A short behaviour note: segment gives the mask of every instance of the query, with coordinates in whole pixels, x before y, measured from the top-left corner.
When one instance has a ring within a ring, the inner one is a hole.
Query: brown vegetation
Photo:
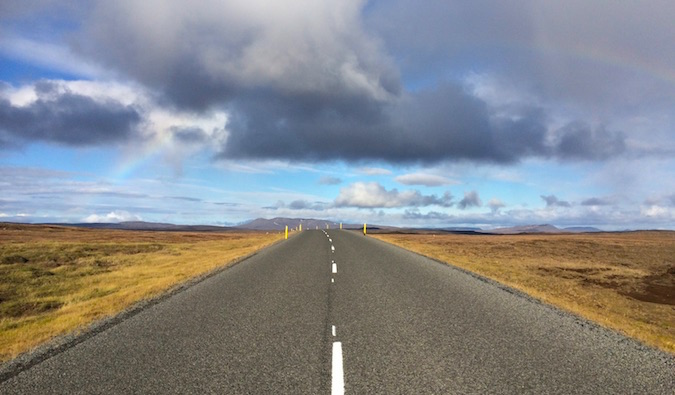
[[[653,232],[497,236],[493,235],[411,234],[376,235],[381,239],[433,258],[474,272],[525,292],[539,299],[570,311],[675,354],[675,232]]]
[[[82,329],[92,322],[117,313],[139,301],[159,295],[177,284],[215,269],[279,240],[280,235],[255,232],[200,233],[196,232],[153,232],[85,229],[54,226],[23,225],[0,223],[0,362],[9,359],[53,337]]]

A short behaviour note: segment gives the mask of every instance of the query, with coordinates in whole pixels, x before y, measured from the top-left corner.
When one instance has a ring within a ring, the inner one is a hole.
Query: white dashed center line
[[[342,347],[341,342],[333,342],[332,361],[332,386],[331,395],[344,395],[344,377],[343,368]]]
[[[332,374],[331,395],[344,395],[344,374],[343,367],[342,342],[333,342],[332,353]],[[328,233],[324,231],[331,245],[331,252],[335,254],[335,248],[332,239]],[[337,273],[337,264],[335,260],[331,260],[331,267],[333,275]],[[332,324],[331,329],[332,337],[336,338],[336,326]],[[335,283],[335,278],[331,277],[331,283]]]

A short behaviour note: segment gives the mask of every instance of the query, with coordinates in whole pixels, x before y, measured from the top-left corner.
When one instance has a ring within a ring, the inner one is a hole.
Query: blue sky
[[[112,222],[139,220],[185,224],[235,224],[259,217],[309,217],[347,222],[430,227],[471,226],[486,228],[548,223],[560,226],[593,226],[606,229],[675,229],[675,55],[673,51],[675,7],[671,2],[655,2],[648,7],[632,2],[536,1],[498,2],[428,1],[423,7],[411,0],[363,1],[259,1],[76,1],[32,0],[0,4],[0,221],[37,222]]]

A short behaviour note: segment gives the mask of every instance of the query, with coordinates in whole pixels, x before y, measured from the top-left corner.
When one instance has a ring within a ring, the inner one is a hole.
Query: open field
[[[645,232],[499,236],[493,235],[413,234],[378,234],[373,236],[383,240],[479,274],[525,292],[543,301],[557,306],[675,354],[675,232]]]
[[[0,361],[5,361],[54,337],[78,330],[95,321],[119,312],[139,301],[159,295],[177,284],[215,269],[279,240],[281,235],[256,232],[213,232],[209,233],[187,232],[152,232],[86,229],[52,226],[23,225],[0,223]]]

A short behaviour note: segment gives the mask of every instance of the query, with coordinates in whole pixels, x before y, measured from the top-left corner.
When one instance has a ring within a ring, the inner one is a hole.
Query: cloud
[[[113,211],[103,215],[96,214],[92,214],[83,219],[82,221],[88,223],[113,223],[131,221],[142,221],[141,217],[130,213],[126,211]]]
[[[413,1],[365,2],[361,0],[311,2],[279,1],[271,5],[263,0],[186,3],[176,0],[155,3],[124,1],[97,1],[77,12],[64,13],[77,21],[69,37],[70,48],[42,45],[55,53],[77,52],[74,72],[94,63],[117,77],[134,81],[169,111],[207,115],[212,111],[227,112],[227,133],[221,124],[218,134],[200,125],[163,125],[172,131],[176,144],[200,144],[213,147],[219,160],[368,161],[409,164],[462,161],[510,164],[531,158],[601,161],[621,156],[639,141],[631,129],[601,123],[605,119],[615,119],[610,112],[597,117],[580,104],[603,102],[598,97],[628,97],[615,94],[616,78],[626,76],[626,69],[602,74],[607,65],[573,58],[563,50],[589,53],[576,46],[589,42],[615,52],[625,45],[636,59],[649,59],[664,70],[673,69],[667,45],[655,43],[655,31],[671,38],[672,28],[661,15],[672,15],[670,8],[658,12],[636,5],[614,7],[602,24],[576,15],[592,15],[581,11],[594,7],[579,1],[565,7],[558,5],[535,6],[528,2],[506,6],[432,0],[422,9]],[[101,119],[99,135],[76,130],[72,135],[47,133],[18,114],[18,107],[1,103],[12,117],[1,121],[0,146],[11,147],[20,128],[32,130],[33,138],[73,145],[103,144],[140,135],[132,133],[141,120],[155,120],[135,107],[110,101],[89,103],[87,115],[73,113],[70,123],[56,117],[76,105],[68,96],[47,105],[28,108],[32,119],[62,121],[63,126]],[[482,74],[519,89],[516,94],[487,98],[486,89],[473,89],[469,76]],[[629,29],[643,33],[640,39],[617,29],[615,21],[632,20],[642,12],[657,19],[653,30],[645,31],[638,22]],[[7,8],[27,17],[41,2]],[[551,42],[550,51],[539,51],[542,38]],[[660,95],[647,104],[674,95],[659,88]],[[623,109],[642,108],[636,98]],[[577,31],[559,30],[571,24],[581,28]],[[56,68],[64,58],[52,56]]]
[[[9,100],[0,98],[0,132],[11,140],[22,142],[42,140],[73,146],[87,146],[117,143],[140,138],[138,127],[142,117],[135,108],[113,100],[96,100],[90,97],[70,92],[61,86],[48,82],[35,84],[37,100],[26,106],[15,106]]]
[[[207,2],[186,6],[182,1],[163,1],[161,13],[147,4],[132,1],[98,2],[86,16],[81,30],[75,34],[74,42],[82,55],[133,79],[160,95],[160,99],[187,111],[204,111],[216,108],[227,108],[229,135],[216,157],[223,159],[270,159],[315,161],[340,160],[379,160],[391,163],[406,163],[468,160],[511,164],[527,157],[603,159],[622,152],[623,135],[596,129],[564,129],[557,132],[559,145],[548,145],[548,113],[536,103],[505,115],[472,93],[462,81],[447,81],[433,88],[407,91],[401,87],[400,68],[381,41],[364,23],[364,3],[359,0],[332,2],[279,2],[272,6],[262,0],[243,3],[235,1]],[[191,140],[205,137],[199,133],[177,133],[176,138]],[[502,10],[507,18],[515,18],[518,14]],[[415,7],[413,21],[422,12]],[[509,26],[518,26],[520,20],[511,21]]]
[[[501,200],[496,198],[492,198],[488,203],[488,206],[491,210],[493,214],[498,212],[501,208],[505,207],[505,205]]]
[[[675,194],[668,194],[664,195],[658,196],[653,196],[646,199],[645,198],[644,205],[655,206],[659,205],[664,206],[670,206],[675,207]]]
[[[610,198],[606,197],[592,197],[582,201],[581,204],[583,206],[606,206],[611,205],[615,203],[615,199]]]
[[[641,215],[648,218],[655,223],[658,222],[671,221],[675,221],[675,209],[673,205],[664,205],[653,204],[641,207],[640,212]]]
[[[439,222],[447,224],[448,222],[453,220],[458,217],[448,214],[435,211],[431,211],[426,213],[422,213],[417,209],[406,209],[402,216],[403,219],[417,221],[421,220],[424,221],[430,221]]]
[[[358,174],[369,175],[388,175],[392,173],[390,170],[382,168],[370,167],[364,167],[357,169]]]
[[[446,83],[434,89],[407,94],[394,101],[373,101],[365,96],[338,103],[331,100],[312,100],[309,104],[306,98],[276,97],[273,93],[238,103],[228,127],[230,134],[219,158],[300,159],[308,161],[343,160],[349,161],[368,160],[379,160],[391,163],[407,163],[469,160],[499,163],[511,163],[530,156],[550,157],[559,150],[546,145],[547,129],[543,112],[532,108],[517,118],[494,116],[484,101],[470,94],[460,84]]]
[[[339,195],[335,200],[335,207],[377,208],[414,207],[421,207],[435,205],[445,207],[453,206],[452,195],[448,192],[441,196],[431,195],[424,195],[416,190],[409,190],[400,192],[396,189],[386,190],[383,186],[376,182],[357,182],[345,188],[341,189]]]
[[[202,199],[193,197],[179,196],[168,196],[167,198],[175,200],[191,202],[201,202],[204,200]]]
[[[410,174],[406,174],[393,178],[398,182],[405,185],[421,185],[429,187],[448,185],[453,184],[457,184],[457,182],[448,178],[441,176],[431,174],[421,173],[412,173]]]
[[[17,37],[10,34],[0,37],[0,53],[13,58],[49,69],[58,71],[70,75],[91,78],[99,77],[105,74],[103,70],[96,66],[90,61],[86,61],[76,54],[67,46],[46,42],[37,41],[21,37]],[[2,11],[0,8],[0,15]]]
[[[589,125],[579,122],[573,122],[558,130],[559,140],[555,148],[557,156],[563,159],[605,159],[616,156],[624,152],[626,148],[625,139],[622,133],[612,133],[607,131],[603,128],[592,129]]]
[[[482,203],[477,192],[476,191],[464,192],[464,198],[458,203],[458,207],[463,210],[470,207],[481,207]]]
[[[290,202],[287,207],[292,210],[307,210],[322,211],[330,207],[330,204],[323,202],[309,202],[305,200],[297,200]]]
[[[201,109],[245,95],[255,95],[260,88],[270,89],[262,94],[298,99],[304,95],[308,105],[314,99],[343,101],[348,98],[366,96],[377,100],[391,96],[400,89],[396,69],[375,38],[365,31],[360,20],[362,0],[349,0],[338,2],[279,1],[271,4],[265,0],[205,2],[188,5],[179,0],[162,1],[160,13],[153,5],[126,0],[113,2],[99,1],[84,23],[85,28],[80,32],[78,46],[83,53],[163,93],[165,97],[180,106]]]
[[[97,99],[70,91],[65,85],[46,81],[34,84],[35,101],[23,106],[14,105],[6,98],[0,97],[0,138],[4,134],[6,139],[19,142],[31,142],[42,141],[53,142],[71,146],[90,146],[124,142],[140,139],[139,125],[142,117],[136,108],[112,99]]]
[[[337,185],[342,183],[342,181],[340,178],[329,176],[324,176],[319,179],[318,183],[321,185]]]
[[[548,195],[546,196],[542,195],[540,196],[546,203],[546,207],[571,207],[570,203],[566,201],[560,200],[554,195]]]
[[[675,69],[675,59],[671,54],[669,43],[675,41],[675,32],[671,22],[675,14],[675,5],[670,2],[656,2],[647,9],[637,2],[625,2],[611,9],[603,2],[574,1],[541,3],[530,1],[506,4],[482,1],[465,2],[461,1],[429,0],[422,9],[414,0],[376,1],[368,10],[366,21],[383,39],[396,58],[401,59],[404,74],[417,80],[452,71],[465,71],[468,63],[475,72],[495,73],[547,101],[575,103],[596,113],[621,103],[637,103],[649,97],[642,105],[665,98],[664,92],[672,91],[672,86],[654,86],[664,72]],[[604,16],[600,21],[595,15]]]
[[[209,136],[205,131],[198,127],[193,126],[191,127],[186,127],[172,126],[170,129],[172,132],[174,138],[181,143],[189,144],[196,143],[202,143],[208,140]]]

